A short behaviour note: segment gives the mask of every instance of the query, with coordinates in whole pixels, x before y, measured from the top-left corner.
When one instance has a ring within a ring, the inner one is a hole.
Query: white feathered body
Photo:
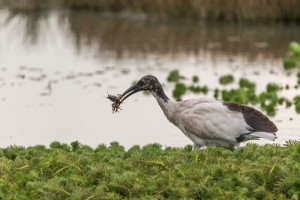
[[[271,140],[276,140],[276,135],[272,132],[268,132],[256,130],[255,127],[251,127],[247,124],[243,113],[226,107],[223,102],[210,99],[192,99],[179,102],[164,101],[154,94],[157,100],[168,120],[180,129],[194,144],[194,148],[198,148],[204,146],[221,146],[225,148],[231,149],[235,146],[239,145],[239,143],[249,140],[257,139],[261,137]],[[251,107],[256,112],[262,114]]]

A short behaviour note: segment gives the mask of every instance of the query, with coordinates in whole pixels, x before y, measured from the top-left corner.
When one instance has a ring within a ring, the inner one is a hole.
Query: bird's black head
[[[123,101],[131,95],[140,91],[149,91],[158,95],[158,96],[162,96],[163,99],[167,98],[164,93],[161,85],[156,77],[151,75],[147,75],[147,76],[142,77],[136,84],[126,90],[122,95],[122,101]]]

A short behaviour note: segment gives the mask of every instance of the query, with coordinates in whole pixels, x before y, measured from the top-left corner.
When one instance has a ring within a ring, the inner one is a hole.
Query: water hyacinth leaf
[[[268,83],[266,87],[267,88],[267,92],[277,92],[280,88],[280,86],[278,84],[274,83]]]
[[[300,96],[298,95],[294,97],[294,101],[296,104],[300,103]]]
[[[294,59],[290,58],[284,58],[283,61],[283,65],[285,70],[290,70],[296,67],[296,63]]]
[[[199,81],[199,77],[196,75],[195,74],[192,78],[192,82],[194,83],[198,83]]]
[[[274,116],[276,114],[276,110],[278,105],[283,105],[287,108],[293,105],[293,101],[281,96],[277,93],[281,90],[289,88],[289,84],[284,87],[276,83],[268,83],[266,86],[266,90],[259,94],[256,93],[256,84],[253,82],[245,78],[241,78],[239,81],[239,88],[233,89],[225,89],[220,91],[217,87],[213,90],[208,88],[207,86],[201,86],[194,83],[188,86],[181,82],[176,83],[175,87],[173,90],[173,97],[177,100],[181,100],[183,95],[184,95],[189,91],[195,94],[199,94],[201,93],[207,95],[210,89],[214,92],[213,93],[214,99],[218,99],[220,94],[222,100],[225,101],[233,102],[246,105],[249,104],[255,105],[256,104],[260,104],[261,108],[266,111],[268,115]],[[295,101],[296,111],[299,114],[299,107]],[[300,71],[297,75],[300,83]],[[232,75],[226,75],[220,78],[229,77]],[[295,85],[295,89],[297,89],[299,85]],[[227,80],[225,81],[222,80],[223,83],[227,83]],[[234,77],[229,78],[231,81]]]
[[[285,102],[285,98],[281,97],[282,98],[278,98],[278,104],[281,105]]]
[[[192,85],[187,88],[192,92],[198,94],[196,93],[200,93],[207,94],[208,90],[208,87],[206,86],[200,87],[202,86],[196,86]]]
[[[218,99],[219,95],[219,89],[216,88],[214,91],[214,98],[217,99]]]
[[[224,75],[219,78],[219,83],[223,85],[226,85],[232,83],[234,81],[234,77],[233,76],[229,74],[230,75]]]
[[[300,44],[297,42],[291,42],[289,46],[289,55],[285,58],[283,59],[283,63],[284,69],[289,70],[294,68],[298,66],[299,68],[300,64]]]
[[[266,110],[268,115],[274,116],[275,114],[275,109],[278,102],[278,98],[276,93],[264,92],[262,93],[261,93],[259,97],[260,101],[260,104],[263,109]]]
[[[291,42],[289,46],[289,51],[293,54],[291,55],[295,57],[300,56],[300,44],[299,43],[294,41],[295,42]]]
[[[297,113],[300,113],[300,96],[296,96],[295,98],[294,96],[295,109]]]
[[[180,81],[181,77],[179,71],[178,70],[174,70],[170,72],[167,79],[168,82],[175,82],[175,83],[179,81]]]
[[[286,99],[285,100],[286,108],[288,108],[292,106],[292,102],[290,100]]]
[[[245,78],[241,78],[239,82],[239,86],[242,88],[255,89],[256,88],[256,84],[253,82],[252,82]]]
[[[173,96],[177,101],[181,100],[182,96],[186,93],[187,89],[186,85],[182,83],[176,83],[175,87],[173,91]]]

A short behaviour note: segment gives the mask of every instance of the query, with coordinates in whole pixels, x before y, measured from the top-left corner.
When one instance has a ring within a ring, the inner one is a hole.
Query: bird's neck
[[[172,118],[174,115],[175,105],[176,103],[170,100],[166,95],[161,85],[159,85],[161,86],[155,89],[157,90],[151,91],[152,94],[156,99],[158,103],[163,111],[165,115],[168,119],[170,121],[173,123],[173,119]]]

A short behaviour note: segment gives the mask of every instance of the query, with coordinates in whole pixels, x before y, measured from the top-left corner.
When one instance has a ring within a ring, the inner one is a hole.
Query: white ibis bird
[[[251,107],[234,103],[207,99],[200,98],[198,99],[191,99],[178,102],[174,102],[167,97],[160,83],[156,77],[151,75],[148,75],[141,78],[136,84],[125,91],[122,95],[122,102],[131,95],[140,91],[147,90],[154,96],[168,120],[176,126],[191,140],[192,140],[194,149],[197,149],[204,146],[219,146],[230,150],[234,150],[234,147],[245,141],[263,138],[274,141],[277,138],[275,134],[278,130],[276,126],[268,117],[257,110]]]

